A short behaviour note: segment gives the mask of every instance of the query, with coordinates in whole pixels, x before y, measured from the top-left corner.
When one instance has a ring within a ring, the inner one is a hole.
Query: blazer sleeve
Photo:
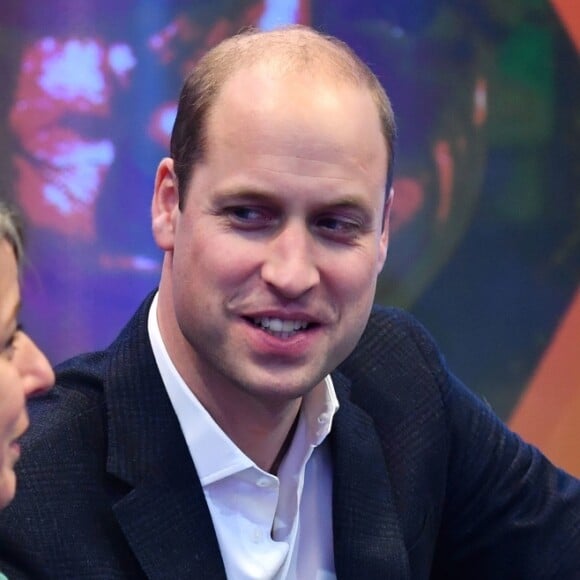
[[[508,429],[487,404],[469,390],[449,372],[441,360],[438,364],[448,432],[449,449],[446,493],[438,545],[435,551],[434,578],[457,579],[521,578],[565,580],[580,579],[580,481],[551,464],[540,452]]]
[[[580,579],[580,481],[552,465],[538,450],[510,431],[487,404],[471,391],[451,372],[430,334],[409,314],[397,309],[376,307],[359,345],[340,370],[352,381],[351,400],[371,416],[381,441],[404,536],[415,539],[423,521],[421,536],[407,546],[412,576],[437,580],[541,579],[566,580]]]

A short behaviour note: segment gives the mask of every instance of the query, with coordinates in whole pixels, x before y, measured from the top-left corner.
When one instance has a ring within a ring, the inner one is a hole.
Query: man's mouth
[[[311,327],[313,323],[303,320],[285,320],[273,317],[258,317],[252,319],[253,323],[257,326],[268,332],[268,333],[280,338],[288,338]]]

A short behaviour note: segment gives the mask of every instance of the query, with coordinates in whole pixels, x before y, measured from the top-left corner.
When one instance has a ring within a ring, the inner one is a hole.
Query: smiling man
[[[301,71],[285,70],[284,57],[302,58],[303,47],[291,36],[288,44],[283,34],[269,41],[282,54],[258,64],[243,65],[225,81],[209,112],[205,129],[205,153],[188,178],[177,179],[174,166],[180,160],[164,159],[158,168],[153,206],[154,235],[165,256],[159,295],[158,318],[163,342],[181,377],[228,436],[263,469],[269,472],[295,421],[304,396],[314,388],[325,391],[324,378],[348,356],[363,332],[372,304],[377,276],[385,261],[387,249],[387,147],[370,90],[357,87],[353,70],[332,71],[311,80]],[[245,38],[248,52],[260,36]],[[339,49],[320,43],[332,56]],[[304,66],[317,69],[318,63]]]
[[[249,31],[225,41],[208,53],[184,82],[169,156],[157,168],[152,207],[153,236],[164,254],[160,284],[108,350],[79,357],[60,366],[55,394],[32,408],[45,419],[27,438],[20,496],[0,521],[0,541],[9,534],[19,553],[40,560],[49,578],[270,578],[283,579],[374,578],[576,578],[580,565],[580,485],[519,439],[450,373],[426,331],[406,313],[372,307],[376,282],[387,255],[395,126],[388,98],[372,73],[345,45],[301,26],[266,32]],[[0,565],[15,578],[24,577],[9,554]]]

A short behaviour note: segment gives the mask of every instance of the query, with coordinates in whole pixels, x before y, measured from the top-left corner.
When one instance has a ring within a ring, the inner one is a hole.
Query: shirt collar
[[[223,431],[188,387],[173,364],[162,339],[157,319],[158,293],[152,302],[148,317],[148,332],[153,352],[160,374],[178,420],[202,485],[205,486],[251,467],[259,469],[253,461],[238,448],[235,444]],[[330,432],[334,415],[338,409],[339,404],[331,377],[327,375],[324,381],[304,396],[301,411],[302,415],[301,420],[306,423],[308,443],[312,446],[319,446]]]

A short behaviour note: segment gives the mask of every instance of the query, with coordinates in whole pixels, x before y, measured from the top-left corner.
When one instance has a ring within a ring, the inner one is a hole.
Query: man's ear
[[[152,226],[153,236],[158,246],[165,251],[169,251],[173,249],[176,226],[179,215],[179,200],[177,179],[173,170],[173,159],[165,157],[161,161],[156,171],[154,191],[152,202]]]
[[[381,272],[384,266],[386,260],[389,240],[389,230],[390,214],[394,197],[394,189],[391,188],[386,198],[383,215],[383,221],[379,244],[379,253],[378,268],[377,275]]]

